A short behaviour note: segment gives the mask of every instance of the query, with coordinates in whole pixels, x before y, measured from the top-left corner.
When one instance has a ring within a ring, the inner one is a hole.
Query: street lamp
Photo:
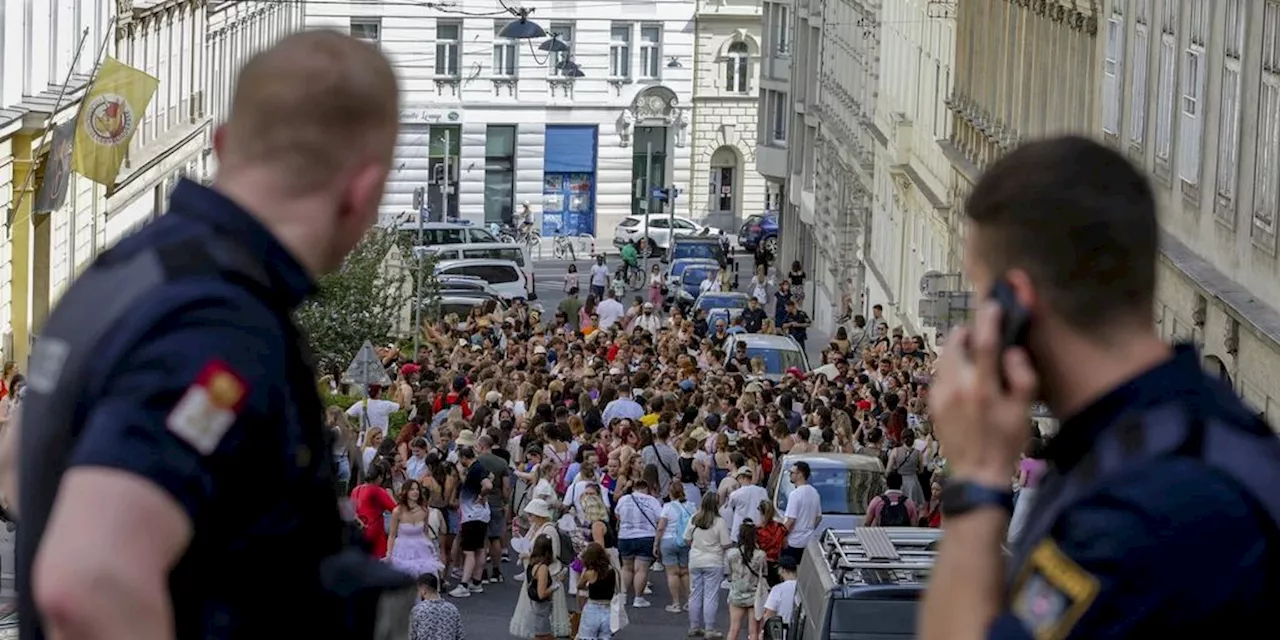
[[[549,38],[541,43],[538,48],[541,51],[554,53],[565,52],[569,51],[571,47],[566,43],[560,39],[560,35],[556,33],[552,33]]]
[[[666,66],[667,68],[672,69],[677,69],[682,68],[683,65],[680,62],[677,57],[670,57],[670,59]]]
[[[546,37],[546,33],[542,27],[528,19],[533,10],[523,8],[513,9],[503,5],[505,9],[517,18],[503,27],[498,34],[499,38],[514,39],[533,39]]]
[[[564,65],[563,69],[565,77],[574,78],[581,78],[585,76],[585,74],[577,64],[570,61],[568,64]]]

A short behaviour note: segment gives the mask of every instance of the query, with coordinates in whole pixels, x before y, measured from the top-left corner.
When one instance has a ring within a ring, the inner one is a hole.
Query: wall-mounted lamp
[[[678,69],[683,67],[678,58],[673,56],[674,57],[670,57],[669,61],[666,66],[667,68],[672,69]]]

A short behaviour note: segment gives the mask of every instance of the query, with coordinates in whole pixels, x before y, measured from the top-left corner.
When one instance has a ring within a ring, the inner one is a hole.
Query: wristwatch
[[[943,517],[959,515],[985,507],[995,507],[1003,510],[1011,514],[1014,507],[1014,493],[1008,489],[997,489],[971,481],[957,480],[945,483],[941,495],[941,506]]]

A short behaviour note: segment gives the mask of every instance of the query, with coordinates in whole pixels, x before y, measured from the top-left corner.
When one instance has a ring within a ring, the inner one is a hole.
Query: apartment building
[[[845,301],[856,307],[866,286],[876,142],[866,125],[873,117],[880,70],[880,0],[795,0],[788,5],[765,2],[762,20],[766,49],[762,64],[762,96],[758,119],[767,125],[757,137],[757,169],[766,177],[767,200],[777,199],[781,241],[777,258],[783,271],[797,260],[810,276],[806,286],[807,307],[818,330],[831,330]]]
[[[796,113],[790,97],[792,39],[793,35],[792,2],[765,0],[762,4],[762,20],[759,82],[760,86],[756,134],[755,169],[762,176],[766,211],[780,212],[786,191],[786,183],[790,174],[787,163],[788,133]]]
[[[400,77],[404,104],[396,159],[383,204],[383,218],[394,219],[409,215],[414,189],[427,187],[427,209],[433,217],[455,216],[478,222],[502,222],[527,201],[546,235],[560,232],[611,235],[615,225],[630,213],[659,212],[667,205],[651,197],[654,189],[675,186],[687,195],[695,188],[690,179],[695,1],[663,0],[643,3],[591,0],[522,2],[521,8],[535,10],[529,19],[549,34],[547,38],[513,40],[501,37],[502,28],[514,19],[496,0],[460,4],[386,2],[314,4],[307,8],[306,25],[342,29],[378,44],[392,60]],[[691,200],[684,196],[675,202],[676,210],[688,214]]]
[[[1171,341],[1192,341],[1201,349],[1205,366],[1231,384],[1247,401],[1270,417],[1280,408],[1280,258],[1277,254],[1276,219],[1280,211],[1280,0],[1105,0],[1101,4],[1101,32],[1096,53],[1102,80],[1098,92],[1100,122],[1094,131],[1149,171],[1160,202],[1164,235],[1156,315],[1162,335]]]
[[[760,95],[759,82],[762,59],[762,9],[760,0],[696,0],[692,141],[690,202],[694,216],[717,228],[736,231],[745,216],[762,212],[766,209],[764,179],[754,167],[757,137],[757,115]]]
[[[877,145],[870,245],[869,277],[865,279],[867,305],[882,304],[890,321],[932,341],[935,332],[925,330],[919,311],[920,283],[926,274],[959,272],[960,248],[951,245],[953,170],[938,141],[948,139],[953,125],[946,103],[951,91],[956,51],[956,3],[933,0],[902,0],[883,4],[881,11],[880,83],[874,118],[867,126]]]

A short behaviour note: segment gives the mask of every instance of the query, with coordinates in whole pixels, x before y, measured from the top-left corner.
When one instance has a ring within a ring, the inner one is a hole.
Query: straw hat
[[[459,434],[456,440],[457,446],[466,447],[474,447],[478,444],[478,439],[474,431],[467,429],[463,429]]]

